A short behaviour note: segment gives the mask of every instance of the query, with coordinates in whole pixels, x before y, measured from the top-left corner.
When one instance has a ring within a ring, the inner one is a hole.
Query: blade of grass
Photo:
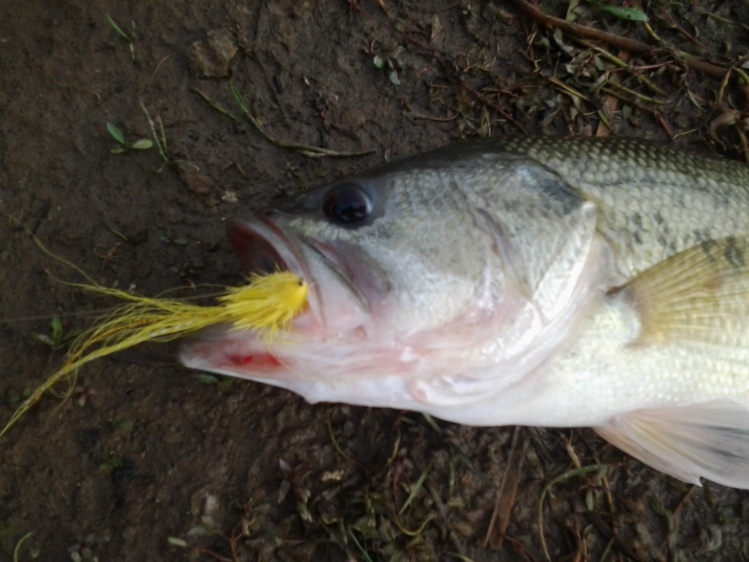
[[[238,124],[239,119],[229,111],[222,106],[216,101],[210,98],[203,92],[197,88],[192,87],[192,91],[196,93],[212,108],[218,112]]]
[[[165,132],[163,127],[163,123],[159,117],[157,117],[159,124],[159,130],[160,136],[157,132],[155,123],[150,114],[143,101],[141,100],[140,104],[147,118],[154,142],[155,142],[159,153],[166,166],[172,163],[169,157]]]
[[[119,36],[128,43],[132,44],[133,40],[125,31],[121,29],[119,25],[113,20],[109,14],[104,14],[107,21],[114,31]]]
[[[33,532],[30,532],[25,535],[19,539],[14,548],[13,553],[13,562],[19,562],[20,558],[20,549],[23,543],[33,535]]]

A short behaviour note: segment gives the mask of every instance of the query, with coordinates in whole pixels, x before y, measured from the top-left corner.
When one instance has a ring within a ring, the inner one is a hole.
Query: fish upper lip
[[[350,265],[334,245],[301,237],[291,236],[273,219],[276,213],[266,212],[242,221],[232,221],[228,228],[229,241],[247,274],[260,274],[269,273],[278,268],[292,272],[306,281],[309,288],[308,299],[308,307],[317,325],[323,327],[327,325],[326,316],[334,312],[324,310],[325,300],[323,287],[317,282],[309,258],[305,254],[314,253],[325,265],[344,285],[346,289],[363,310],[370,310],[370,301],[366,294],[353,282]]]
[[[305,280],[309,288],[308,299],[308,306],[310,311],[318,324],[322,324],[321,297],[318,285],[314,283],[308,263],[297,243],[292,239],[274,222],[267,213],[254,216],[246,220],[232,220],[227,229],[230,243],[241,264],[244,271],[247,275],[272,273],[266,266],[271,265],[276,269],[287,270]],[[261,263],[253,255],[259,246],[269,254],[263,257],[270,258],[273,263]]]

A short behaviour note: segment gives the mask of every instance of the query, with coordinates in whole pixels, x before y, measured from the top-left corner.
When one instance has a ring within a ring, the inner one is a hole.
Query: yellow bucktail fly
[[[290,321],[306,307],[308,286],[302,279],[287,270],[262,276],[253,276],[247,285],[230,288],[218,298],[218,304],[211,306],[201,306],[177,300],[144,297],[96,285],[78,285],[86,289],[127,302],[109,316],[79,336],[73,345],[62,367],[39,386],[14,414],[0,433],[0,437],[36,403],[56,383],[75,374],[80,367],[93,360],[151,341],[170,341],[196,332],[211,325],[230,324],[233,329],[257,331],[271,339],[278,330],[286,327]]]

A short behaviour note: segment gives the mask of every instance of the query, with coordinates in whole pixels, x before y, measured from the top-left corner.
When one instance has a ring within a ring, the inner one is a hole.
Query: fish
[[[325,401],[423,412],[444,420],[474,426],[592,427],[606,440],[655,469],[698,486],[702,477],[726,486],[749,489],[749,165],[636,139],[520,137],[468,141],[443,147],[304,192],[229,226],[228,238],[246,274],[288,269],[309,283],[308,307],[288,328],[271,339],[228,327],[209,330],[183,346],[179,357],[186,367],[267,383],[298,393],[311,403]]]

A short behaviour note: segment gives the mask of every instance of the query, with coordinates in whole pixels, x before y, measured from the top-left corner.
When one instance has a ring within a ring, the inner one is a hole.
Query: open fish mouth
[[[271,209],[245,220],[231,222],[228,228],[229,241],[240,262],[244,272],[248,275],[262,275],[280,271],[290,271],[304,280],[309,285],[308,302],[308,314],[302,314],[293,322],[293,328],[310,328],[310,319],[318,330],[326,331],[340,329],[342,317],[353,321],[353,316],[359,316],[370,309],[369,291],[358,286],[362,270],[351,258],[345,248],[340,248],[328,243],[321,243],[291,234],[276,222],[283,219],[283,214]]]
[[[246,274],[255,274],[262,275],[279,271],[290,271],[308,280],[309,271],[304,266],[302,256],[297,248],[272,219],[275,213],[269,210],[262,214],[243,221],[232,220],[228,228],[228,238],[232,248],[235,252]]]
[[[271,210],[240,221],[233,221],[228,228],[228,238],[247,276],[268,274],[277,271],[290,271],[308,283],[307,310],[294,318],[284,335],[279,334],[269,341],[253,333],[224,327],[208,330],[184,345],[180,355],[182,362],[188,367],[261,381],[287,388],[294,388],[292,382],[297,375],[294,366],[300,363],[296,355],[307,353],[314,357],[316,352],[310,350],[361,332],[361,327],[370,320],[369,301],[348,274],[347,270],[359,272],[355,256],[333,244],[311,240],[284,225],[284,213]]]
[[[290,271],[305,281],[309,285],[308,307],[317,324],[322,320],[319,291],[300,244],[291,239],[273,220],[274,211],[270,210],[242,221],[234,220],[229,224],[227,233],[230,244],[238,259],[246,276],[264,275],[280,271]]]

